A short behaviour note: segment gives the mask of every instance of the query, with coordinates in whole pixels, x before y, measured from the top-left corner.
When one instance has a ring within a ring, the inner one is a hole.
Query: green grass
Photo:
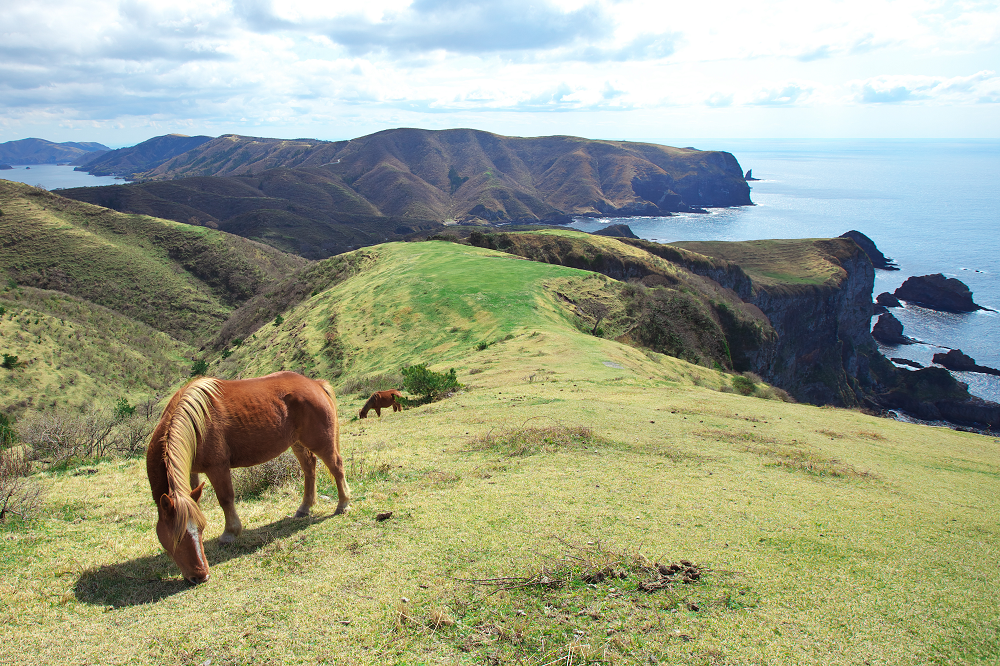
[[[366,421],[342,420],[342,438],[356,501],[348,516],[333,517],[334,502],[323,499],[313,519],[290,519],[301,491],[297,481],[238,504],[247,531],[234,547],[215,543],[224,521],[213,497],[206,498],[212,581],[192,589],[183,584],[151,532],[154,509],[139,461],[98,463],[94,474],[41,474],[52,509],[29,530],[5,533],[0,601],[15,658],[161,664],[212,663],[541,663],[573,654],[574,663],[740,663],[994,663],[997,656],[995,596],[997,543],[996,443],[989,438],[886,421],[852,412],[759,400],[695,387],[656,390],[648,381],[625,387],[605,381],[508,382],[498,378],[447,401]],[[652,592],[637,589],[649,573],[628,563],[640,555],[651,563],[690,560],[706,571],[702,581]],[[795,466],[775,465],[761,447],[798,447],[865,474],[823,475]],[[621,560],[625,578],[585,583],[586,559],[601,556]],[[512,441],[522,433],[532,452],[482,444],[499,431]],[[485,579],[541,580],[557,582],[499,591]],[[589,433],[565,445],[545,442],[539,431]],[[87,638],[68,637],[80,622],[88,626]],[[394,515],[381,523],[373,518],[386,510]],[[320,492],[334,492],[324,477]]]
[[[602,276],[443,242],[378,245],[368,267],[288,309],[280,326],[268,323],[212,369],[245,376],[302,363],[311,374],[356,388],[340,396],[341,445],[355,501],[349,514],[334,517],[335,491],[326,475],[320,477],[321,500],[311,519],[290,518],[301,498],[300,481],[248,493],[237,505],[246,530],[233,546],[217,543],[224,519],[212,492],[206,492],[208,584],[186,587],[152,531],[155,510],[141,460],[112,460],[33,475],[46,492],[45,510],[27,526],[0,525],[0,620],[5,624],[5,659],[14,663],[245,664],[271,663],[474,664],[995,664],[1000,658],[998,606],[1000,441],[975,434],[910,425],[853,412],[728,393],[732,376],[584,333],[549,285],[589,290]],[[354,417],[376,375],[390,383],[405,363],[427,363],[437,371],[455,367],[464,389],[446,400],[364,421]],[[655,563],[692,562],[704,573],[698,580],[644,592]],[[323,349],[332,323],[345,354],[334,364]]]

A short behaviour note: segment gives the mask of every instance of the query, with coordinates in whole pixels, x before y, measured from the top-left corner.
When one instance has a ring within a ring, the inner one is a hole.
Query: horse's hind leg
[[[232,482],[231,471],[227,466],[220,468],[214,468],[206,471],[225,516],[225,530],[218,540],[222,543],[232,543],[242,531],[243,527],[235,508],[235,494]]]
[[[296,512],[294,517],[304,517],[309,515],[311,507],[315,504],[316,498],[315,482],[316,456],[299,443],[292,446],[292,451],[298,460],[303,471],[304,481],[304,491],[302,503]]]
[[[350,504],[351,496],[351,492],[345,476],[343,461],[336,448],[330,447],[316,453],[320,457],[330,472],[337,487],[338,493],[338,505],[334,515],[343,513],[347,510]]]

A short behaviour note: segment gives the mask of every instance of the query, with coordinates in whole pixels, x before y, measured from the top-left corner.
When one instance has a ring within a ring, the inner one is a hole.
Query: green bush
[[[5,353],[3,353],[2,367],[6,369],[13,369],[19,366],[19,360],[18,356]]]
[[[205,375],[208,371],[208,362],[202,359],[199,359],[194,362],[190,375],[191,377],[195,377],[201,375]]]
[[[279,314],[280,315],[277,315],[273,323],[277,326],[279,326],[283,324],[284,320],[283,316]]]
[[[732,384],[735,390],[739,393],[746,396],[752,395],[754,393],[756,386],[754,382],[750,379],[741,375],[737,375],[732,378]]]
[[[425,364],[402,367],[404,389],[411,394],[419,396],[418,404],[422,404],[435,401],[441,398],[446,394],[462,386],[457,380],[455,368],[450,369],[448,373],[438,373],[428,370]]]
[[[113,416],[116,421],[121,421],[135,414],[136,406],[131,406],[126,398],[122,397],[117,401],[113,410]]]
[[[14,444],[17,440],[17,435],[11,420],[7,415],[0,413],[0,450],[4,449]]]

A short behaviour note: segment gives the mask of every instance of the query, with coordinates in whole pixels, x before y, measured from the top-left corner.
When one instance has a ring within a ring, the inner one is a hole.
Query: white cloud
[[[925,101],[937,104],[970,104],[995,101],[1000,91],[1000,79],[993,71],[983,70],[972,75],[945,78],[922,75],[882,75],[853,83],[856,101],[867,104],[876,103],[880,104]]]
[[[364,3],[306,0],[119,0],[54,0],[0,7],[0,140],[23,138],[18,129],[58,122],[75,126],[202,126],[234,131],[248,124],[314,124],[315,134],[328,133],[344,119],[404,118],[417,125],[423,113],[433,123],[468,122],[469,114],[522,113],[528,119],[541,112],[617,113],[619,132],[631,128],[623,118],[655,117],[656,110],[684,110],[699,128],[707,113],[781,108],[785,120],[790,109],[995,104],[1000,98],[1000,85],[992,70],[1000,69],[1000,11],[994,2],[935,0],[843,0],[681,3],[673,0],[374,0]]]

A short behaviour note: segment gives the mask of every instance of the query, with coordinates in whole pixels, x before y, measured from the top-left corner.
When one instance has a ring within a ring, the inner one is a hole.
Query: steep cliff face
[[[691,261],[687,267],[694,272],[704,275],[735,291],[747,302],[757,306],[767,317],[777,334],[776,343],[748,353],[748,360],[764,379],[788,391],[799,400],[819,404],[858,406],[869,400],[873,388],[869,368],[872,356],[879,353],[870,332],[874,270],[869,259],[852,239],[823,240],[681,243],[675,245],[691,251],[738,265],[741,271]]]

